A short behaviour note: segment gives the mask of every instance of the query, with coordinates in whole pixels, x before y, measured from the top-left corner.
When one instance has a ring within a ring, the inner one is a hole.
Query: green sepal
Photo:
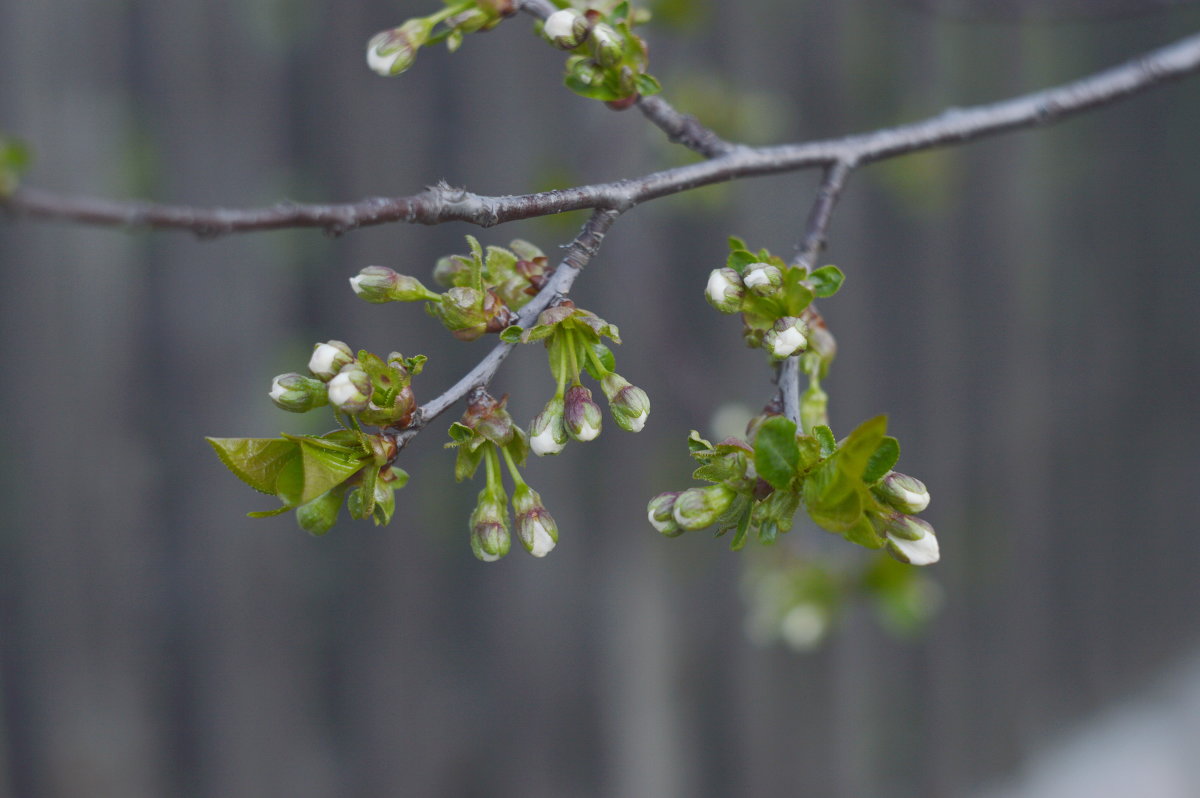
[[[356,518],[365,519],[373,515],[376,504],[376,486],[378,482],[379,472],[379,467],[368,467],[363,470],[361,483],[359,489],[361,506],[360,513]]]
[[[499,336],[501,341],[505,343],[514,344],[522,342],[522,338],[524,331],[519,325],[511,325],[503,330]]]
[[[783,416],[773,416],[765,420],[760,427],[754,441],[754,464],[759,475],[778,490],[786,488],[796,474],[800,455],[796,439],[796,423]]]
[[[298,459],[300,452],[298,444],[292,440],[273,438],[220,438],[206,437],[223,464],[236,476],[256,491],[275,496],[277,480],[288,463]]]
[[[836,440],[830,428],[826,425],[818,425],[813,428],[812,434],[818,441],[820,445],[820,449],[822,457],[827,457],[833,454],[837,448]]]
[[[747,250],[748,247],[745,241],[739,237],[735,236],[729,236],[727,240],[728,241],[728,245],[731,251],[742,250]]]
[[[837,293],[845,279],[845,275],[837,266],[827,265],[814,270],[808,278],[813,291],[817,297],[828,297]]]
[[[742,476],[745,467],[739,470],[736,460],[724,457],[714,457],[693,471],[693,479],[717,483]]]
[[[373,519],[376,526],[385,526],[389,524],[394,514],[396,505],[394,489],[386,491],[384,497],[378,497],[374,508]],[[403,485],[393,485],[397,489]]]
[[[890,436],[885,436],[870,457],[862,476],[864,482],[870,484],[877,482],[893,469],[900,456],[900,447],[897,439]]]

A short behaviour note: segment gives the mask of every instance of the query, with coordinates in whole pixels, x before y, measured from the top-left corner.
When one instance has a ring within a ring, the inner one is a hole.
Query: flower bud
[[[679,494],[674,503],[672,514],[676,523],[684,530],[698,530],[715,523],[720,516],[728,510],[736,496],[736,492],[725,484],[714,484],[707,486],[688,489]]]
[[[827,411],[828,395],[817,385],[811,385],[801,394],[800,405],[801,428],[805,434],[810,434],[814,427],[828,424],[828,415]]]
[[[427,41],[433,26],[424,17],[409,20],[400,27],[381,32],[372,37],[368,44],[366,59],[369,67],[378,74],[385,76],[397,75],[411,67],[415,60],[417,50]]]
[[[485,562],[491,562],[499,559],[508,553],[511,542],[508,527],[508,514],[504,501],[489,488],[485,488],[479,495],[478,503],[471,516],[471,548],[476,557]]]
[[[582,385],[575,385],[568,388],[565,396],[564,421],[568,434],[576,440],[583,442],[592,440],[598,436],[601,428],[602,413],[599,407],[592,398],[591,391]]]
[[[894,513],[873,519],[876,528],[885,535],[888,553],[894,558],[902,562],[919,566],[928,565],[938,561],[940,557],[938,542],[932,526],[922,519],[900,513]]]
[[[680,535],[685,531],[675,520],[673,514],[674,505],[681,492],[663,492],[652,499],[648,504],[648,519],[651,525],[659,532],[669,537],[675,537]]]
[[[564,50],[571,50],[579,46],[588,35],[589,27],[587,19],[575,9],[562,9],[551,14],[544,23],[543,31],[546,37],[557,47]]]
[[[757,296],[766,297],[771,295],[782,286],[783,280],[782,273],[778,267],[772,264],[760,262],[750,264],[742,276],[745,287]]]
[[[438,295],[430,291],[416,278],[406,275],[401,275],[389,268],[381,266],[368,266],[361,270],[359,274],[349,280],[356,295],[368,302],[381,303],[396,301],[406,302],[439,299]]]
[[[745,287],[741,277],[736,270],[729,267],[722,267],[711,272],[706,289],[706,297],[708,301],[714,308],[723,313],[736,313],[740,311],[745,293]]]
[[[805,336],[806,326],[800,318],[792,316],[785,316],[776,321],[772,329],[767,332],[763,339],[763,347],[768,349],[774,358],[782,360],[804,350],[807,340]]]
[[[488,318],[483,308],[484,297],[477,289],[470,287],[454,287],[441,295],[441,302],[436,306],[436,314],[457,339],[469,341],[475,340],[487,331]]]
[[[328,400],[326,386],[322,381],[294,373],[288,373],[274,377],[269,395],[273,402],[282,409],[291,412],[302,413],[327,404]]]
[[[567,443],[568,437],[564,421],[564,400],[556,397],[550,401],[540,413],[531,422],[529,432],[531,450],[538,456],[552,455],[561,452]]]
[[[342,368],[356,360],[352,351],[343,341],[331,340],[327,342],[315,345],[308,367],[311,373],[318,378],[327,382],[340,372]]]
[[[930,495],[924,483],[913,477],[892,470],[873,489],[875,494],[879,499],[902,513],[914,514],[922,511],[928,507],[930,500]]]
[[[649,398],[645,391],[629,383],[618,374],[612,373],[602,379],[601,386],[609,402],[609,409],[619,427],[631,432],[638,432],[643,428],[650,409]]]
[[[556,523],[544,506],[539,494],[527,485],[516,486],[513,496],[513,507],[516,520],[517,534],[525,548],[535,557],[544,557],[556,546],[558,539],[558,531]]]
[[[350,414],[354,414],[366,409],[370,401],[372,390],[370,378],[364,370],[355,364],[349,364],[328,382],[328,398],[330,403],[338,409]]]
[[[599,23],[591,28],[591,43],[593,55],[598,63],[604,67],[612,67],[620,62],[623,54],[620,40],[615,30],[607,24]]]

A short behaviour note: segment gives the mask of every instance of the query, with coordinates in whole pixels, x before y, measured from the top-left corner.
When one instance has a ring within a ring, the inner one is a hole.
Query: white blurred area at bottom
[[[1173,667],[1152,684],[1086,720],[1028,760],[1015,773],[976,793],[975,798],[1197,798],[1200,794],[1200,653]]]

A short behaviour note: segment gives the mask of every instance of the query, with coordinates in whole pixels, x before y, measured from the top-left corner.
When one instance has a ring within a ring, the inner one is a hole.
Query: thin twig
[[[574,240],[568,245],[566,254],[547,283],[532,300],[521,309],[516,323],[523,327],[530,326],[552,301],[568,294],[576,278],[598,250],[618,214],[614,211],[600,210],[594,213]],[[447,410],[476,387],[484,387],[492,380],[501,364],[516,346],[503,342],[496,345],[476,366],[442,394],[418,408],[409,427],[394,436],[398,446],[401,450],[424,426]]]
[[[1200,71],[1200,35],[1194,35],[1120,65],[1072,83],[988,105],[950,110],[922,122],[834,139],[759,148],[741,147],[709,160],[630,179],[524,195],[483,196],[441,185],[409,197],[370,199],[348,204],[320,205],[285,203],[258,209],[207,209],[67,196],[32,188],[17,188],[0,206],[14,214],[108,226],[184,229],[204,235],[298,227],[320,227],[335,235],[359,227],[394,222],[436,224],[448,221],[464,221],[484,226],[585,208],[624,211],[640,203],[707,185],[739,178],[773,174],[845,162],[853,164],[871,162],[941,146],[955,145],[1005,131],[1048,124]]]
[[[638,97],[637,106],[646,118],[666,133],[669,140],[682,145],[710,159],[733,152],[741,146],[723,140],[713,131],[702,124],[693,116],[679,112],[659,95]]]
[[[846,161],[839,161],[827,167],[807,219],[804,236],[793,261],[794,265],[809,269],[813,267],[820,252],[824,248],[833,211],[853,168],[853,164]],[[794,355],[781,362],[777,375],[777,383],[784,414],[799,426],[800,422],[800,355]],[[812,316],[817,311],[810,306]]]

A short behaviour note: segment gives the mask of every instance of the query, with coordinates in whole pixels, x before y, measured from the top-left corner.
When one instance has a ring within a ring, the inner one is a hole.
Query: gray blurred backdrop
[[[368,263],[426,276],[437,256],[462,250],[464,232],[499,245],[520,234],[551,249],[572,237],[584,214],[482,232],[464,225],[373,228],[332,240],[309,230],[199,241],[185,233],[133,233],[0,219],[0,330],[12,356],[0,377],[5,422],[0,427],[0,794],[31,798],[402,796],[959,796],[1000,775],[1196,646],[1197,517],[1200,255],[1200,81],[1192,79],[1061,125],[862,169],[836,215],[828,257],[849,275],[842,294],[822,306],[842,347],[829,384],[837,431],[884,411],[905,448],[902,466],[932,485],[944,608],[923,639],[893,640],[864,611],[851,611],[824,648],[807,656],[746,641],[738,556],[705,535],[663,539],[645,523],[646,497],[688,484],[685,436],[729,402],[755,408],[770,396],[769,370],[740,344],[736,320],[710,312],[701,290],[730,233],[786,254],[795,245],[815,182],[811,174],[759,179],[656,202],[624,216],[577,285],[576,300],[622,327],[619,370],[651,393],[655,413],[638,437],[615,430],[528,470],[562,528],[562,545],[543,562],[519,552],[486,567],[469,554],[466,520],[479,485],[454,485],[440,423],[418,438],[401,463],[414,475],[391,527],[345,522],[321,540],[299,531],[291,516],[251,521],[244,513],[271,505],[224,471],[202,438],[317,430],[324,422],[278,412],[265,397],[272,374],[302,368],[313,341],[339,337],[356,347],[430,354],[417,398],[438,394],[482,354],[486,345],[453,342],[415,306],[366,306],[345,281]],[[426,51],[403,79],[378,79],[362,63],[368,36],[438,4],[376,0],[0,0],[0,128],[32,141],[39,156],[28,183],[69,192],[229,206],[409,194],[439,179],[491,194],[626,177],[686,160],[635,112],[615,113],[560,88],[561,56],[532,38],[526,18],[468,40],[458,55]],[[748,142],[795,140],[871,129],[1068,80],[1200,29],[1200,9],[1179,6],[1148,15],[1117,2],[1103,19],[974,16],[935,2],[661,2],[663,23],[646,32],[667,98]],[[553,391],[541,350],[514,355],[494,385],[526,421]]]

